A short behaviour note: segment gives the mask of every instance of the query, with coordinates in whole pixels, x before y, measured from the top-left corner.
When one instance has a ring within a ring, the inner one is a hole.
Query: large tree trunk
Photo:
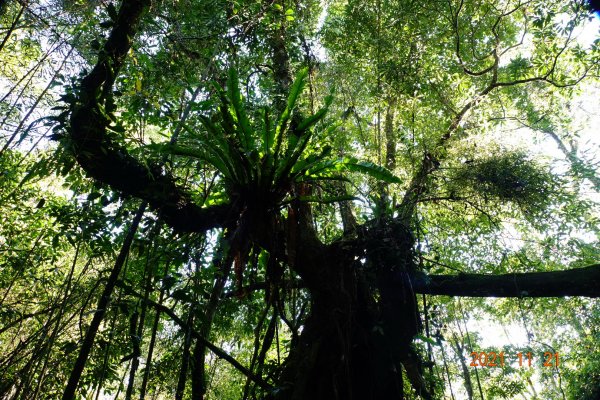
[[[319,263],[313,265],[320,271],[322,286],[313,288],[312,293],[311,313],[304,326],[299,342],[291,351],[280,379],[281,389],[276,399],[339,399],[368,398],[370,377],[357,370],[356,366],[369,364],[369,345],[371,341],[373,322],[367,309],[368,300],[364,298],[364,283],[360,281],[355,269],[336,258],[328,258],[322,254]]]
[[[311,294],[311,312],[304,326],[298,343],[291,351],[279,380],[279,386],[274,397],[278,399],[403,399],[402,366],[414,388],[429,399],[421,374],[418,357],[411,346],[412,338],[420,330],[415,294],[410,288],[409,274],[414,270],[411,235],[405,228],[389,222],[379,222],[373,229],[361,231],[359,241],[339,242],[331,246],[301,251],[307,259],[297,258],[298,269],[305,281]],[[356,256],[362,252],[365,257],[364,263]]]

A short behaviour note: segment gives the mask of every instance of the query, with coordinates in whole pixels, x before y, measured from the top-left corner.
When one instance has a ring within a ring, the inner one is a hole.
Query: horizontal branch
[[[417,293],[436,295],[442,295],[472,297],[560,297],[571,296],[592,297],[596,298],[600,297],[600,263],[592,266],[562,271],[497,274],[499,275],[483,274],[432,275],[420,273],[412,279],[413,290]]]

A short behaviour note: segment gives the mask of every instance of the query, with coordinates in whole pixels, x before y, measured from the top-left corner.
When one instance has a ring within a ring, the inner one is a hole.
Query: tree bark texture
[[[410,232],[402,226],[389,221],[381,221],[370,228],[361,230],[359,242],[346,243],[338,241],[335,245],[307,248],[304,242],[295,254],[304,255],[296,258],[296,269],[305,281],[311,294],[311,312],[304,326],[298,345],[290,350],[290,355],[281,374],[274,398],[287,400],[308,399],[395,399],[403,397],[402,368],[414,389],[426,399],[431,398],[423,380],[419,357],[411,346],[413,338],[421,329],[415,293],[411,288],[409,277],[415,267]],[[362,263],[357,255],[361,253],[366,259]]]
[[[577,296],[596,298],[600,296],[600,263],[592,266],[562,271],[518,273],[492,275],[480,274],[438,275],[428,275],[418,272],[413,279],[413,288],[419,293],[439,295],[474,297],[554,297]]]

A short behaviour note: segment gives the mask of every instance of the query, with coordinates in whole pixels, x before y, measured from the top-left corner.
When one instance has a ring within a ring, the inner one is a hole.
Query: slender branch
[[[569,35],[560,51],[555,55],[551,69],[542,76],[538,76],[508,81],[498,81],[498,71],[500,64],[499,37],[495,32],[496,46],[492,54],[494,58],[493,68],[487,72],[492,72],[492,76],[488,85],[466,103],[453,119],[443,135],[438,140],[434,148],[438,149],[447,147],[449,142],[470,110],[477,106],[485,97],[496,89],[526,84],[534,82],[545,82],[558,88],[562,88],[576,85],[587,76],[592,66],[590,66],[577,78],[569,82],[560,83],[551,78],[555,71],[558,59],[564,51],[569,42],[571,33]],[[408,226],[413,215],[420,197],[426,190],[428,177],[440,167],[440,157],[429,152],[425,152],[421,165],[411,181],[398,208],[399,212],[398,220]]]
[[[75,398],[75,394],[83,371],[86,364],[100,326],[110,302],[112,294],[123,266],[127,257],[136,232],[146,208],[146,204],[142,203],[139,207],[137,212],[130,226],[103,291],[98,301],[94,315],[87,330],[77,358],[70,375],[62,397],[63,400],[71,400]]]
[[[0,328],[0,334],[1,334],[7,331],[11,328],[31,318],[41,315],[47,314],[57,309],[62,305],[57,304],[49,307],[45,309],[30,313],[24,314],[19,315],[19,317],[7,323]]]
[[[273,387],[261,377],[255,375],[247,368],[241,364],[224,350],[210,342],[196,331],[192,329],[191,334],[195,339],[201,342],[217,356],[230,363],[235,368],[262,388],[268,390],[269,390]],[[116,285],[123,289],[124,289],[126,293],[139,298],[158,311],[167,315],[178,325],[185,330],[189,329],[188,324],[179,317],[173,310],[166,306],[149,299],[144,299],[143,295],[135,291],[129,286],[120,281]]]

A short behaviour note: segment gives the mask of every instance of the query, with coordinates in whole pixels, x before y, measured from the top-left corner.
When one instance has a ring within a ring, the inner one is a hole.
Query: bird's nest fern
[[[249,117],[239,86],[236,72],[232,69],[229,73],[226,89],[216,87],[219,98],[219,110],[217,118],[200,117],[204,129],[195,130],[188,126],[184,127],[192,140],[185,145],[177,144],[152,144],[156,150],[178,156],[196,158],[213,166],[220,174],[227,196],[233,199],[239,198],[246,202],[255,201],[263,205],[275,206],[283,202],[295,183],[323,180],[347,180],[344,174],[348,172],[359,172],[390,183],[398,183],[399,179],[386,169],[367,161],[360,161],[353,157],[331,158],[331,147],[315,143],[315,136],[326,137],[335,131],[337,125],[322,123],[332,101],[332,95],[326,97],[322,108],[309,117],[301,117],[298,111],[298,100],[305,86],[308,69],[302,69],[298,74],[290,90],[285,109],[273,118],[271,108],[263,107],[259,116]]]

